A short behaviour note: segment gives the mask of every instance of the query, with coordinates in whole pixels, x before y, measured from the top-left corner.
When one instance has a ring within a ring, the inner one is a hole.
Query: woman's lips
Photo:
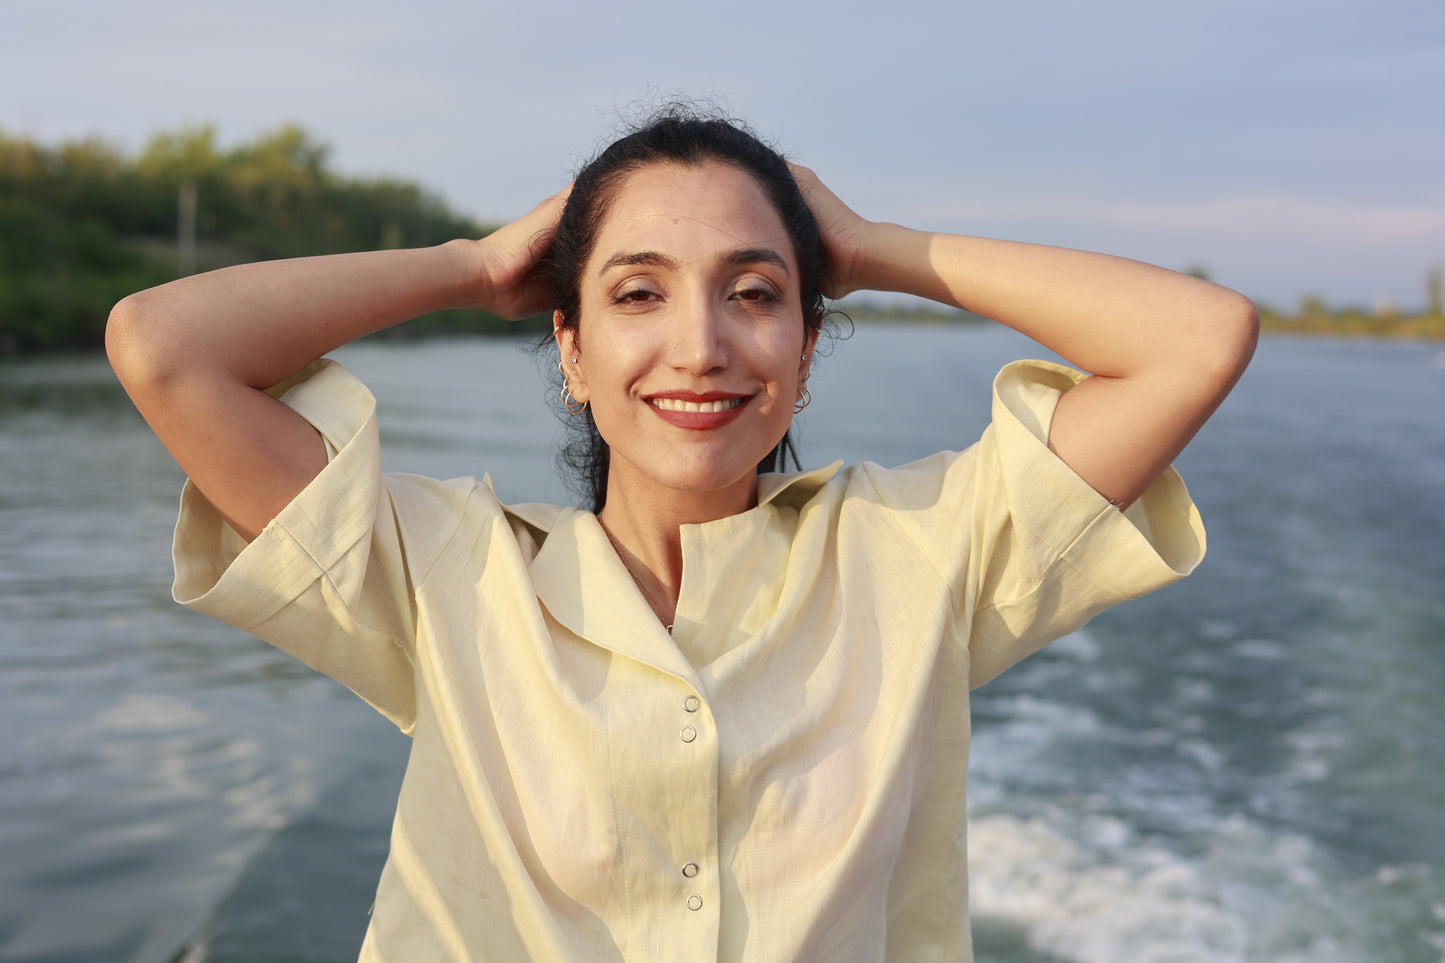
[[[648,404],[662,419],[677,427],[693,430],[704,430],[720,428],[736,419],[751,399],[747,396],[716,392],[701,394],[689,392],[668,392],[647,397]]]
[[[741,403],[743,399],[739,398],[733,398],[714,401],[690,401],[679,399],[658,397],[651,399],[651,404],[657,408],[670,411],[679,411],[699,413],[714,413],[731,409]]]

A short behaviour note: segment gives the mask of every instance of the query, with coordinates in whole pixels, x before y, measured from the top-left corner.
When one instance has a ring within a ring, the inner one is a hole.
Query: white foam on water
[[[998,814],[974,821],[970,830],[970,901],[975,917],[997,917],[1023,927],[1034,949],[1077,963],[1166,960],[1176,963],[1247,961],[1248,941],[1245,924],[1205,885],[1194,868],[1157,847],[1140,847],[1132,866],[1098,860],[1097,855],[1041,818],[1022,819]],[[1097,820],[1090,828],[1108,848],[1122,847],[1133,834],[1118,820]]]
[[[1340,691],[1319,686],[1291,693],[1293,712],[1266,734],[1268,754],[1251,755],[1248,740],[1253,717],[1219,709],[1232,703],[1231,674],[1211,675],[1214,663],[1200,654],[1196,674],[1184,658],[1178,674],[1159,685],[1158,702],[1146,713],[1115,713],[1100,696],[1130,685],[1082,632],[1015,670],[1007,685],[979,696],[970,777],[970,908],[988,963],[1121,963],[1445,963],[1445,867],[1430,864],[1428,844],[1394,862],[1343,834],[1352,810],[1336,800],[1342,789],[1360,790],[1350,762],[1354,736],[1340,710]],[[1289,644],[1250,635],[1223,646],[1231,665],[1266,670],[1293,657]],[[1221,619],[1207,635],[1230,640],[1235,631]]]
[[[1283,660],[1288,658],[1290,653],[1287,645],[1276,640],[1252,638],[1242,640],[1233,646],[1233,654],[1238,657],[1265,660]]]
[[[1083,798],[1075,809],[1054,805],[1026,817],[993,812],[970,820],[970,908],[977,922],[1002,924],[1024,934],[1031,949],[1068,963],[1355,963],[1365,961],[1445,960],[1445,905],[1435,902],[1427,919],[1403,909],[1421,905],[1421,893],[1440,892],[1438,873],[1425,865],[1386,867],[1362,874],[1344,871],[1304,836],[1269,832],[1237,814],[1220,821],[1182,852],[1178,842],[1147,837],[1122,819],[1089,811],[1103,801]]]
[[[1098,642],[1085,630],[1081,629],[1060,638],[1050,644],[1048,651],[1057,656],[1065,656],[1077,659],[1081,661],[1096,661],[1100,654],[1100,648]]]
[[[1349,749],[1348,736],[1340,730],[1322,727],[1302,728],[1285,735],[1284,742],[1291,751],[1291,758],[1281,775],[1282,780],[1297,783],[1321,782],[1333,775],[1335,758]]]
[[[1233,621],[1222,618],[1203,619],[1197,626],[1197,630],[1202,637],[1214,640],[1227,640],[1232,639],[1238,634],[1238,627]]]
[[[999,712],[1007,712],[1011,718],[1004,728],[1010,731],[1025,729],[1048,732],[1065,731],[1076,733],[1097,732],[1101,727],[1097,715],[1088,708],[1030,694],[996,696],[990,700],[990,708]]]

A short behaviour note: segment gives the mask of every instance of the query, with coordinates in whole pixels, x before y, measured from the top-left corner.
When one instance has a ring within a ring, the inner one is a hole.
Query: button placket
[[[690,827],[706,834],[699,836],[692,832],[679,833],[674,841],[677,847],[674,851],[681,857],[672,871],[680,874],[672,878],[676,886],[674,898],[681,902],[672,904],[692,921],[691,925],[705,927],[716,939],[717,915],[721,904],[713,902],[717,891],[716,873],[711,867],[716,861],[716,810],[709,805],[711,826]],[[685,765],[693,773],[711,772],[710,786],[696,798],[716,800],[716,734],[705,701],[695,687],[689,685],[672,704],[678,738],[688,756]],[[683,717],[675,715],[680,706]]]
[[[697,713],[701,706],[701,701],[697,695],[690,693],[682,700],[682,707],[687,713],[692,714]],[[685,725],[680,729],[679,736],[684,743],[692,743],[698,737],[698,729],[692,725]]]

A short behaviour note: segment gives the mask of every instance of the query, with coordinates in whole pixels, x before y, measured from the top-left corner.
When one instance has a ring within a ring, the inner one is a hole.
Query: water
[[[977,958],[994,963],[1256,963],[1439,963],[1445,959],[1445,526],[1445,351],[1433,345],[1267,339],[1245,380],[1180,462],[1210,529],[1210,556],[1199,573],[1177,586],[1113,611],[977,692],[971,839]],[[355,959],[381,862],[407,741],[346,691],[257,642],[170,603],[169,539],[181,475],[126,402],[100,359],[0,365],[0,802],[0,961],[322,961]],[[352,346],[338,355],[378,392],[387,468],[444,476],[491,472],[504,499],[567,500],[550,461],[556,431],[532,357],[505,341]],[[801,437],[809,465],[839,457],[897,463],[975,438],[987,415],[988,383],[1001,362],[1038,351],[996,328],[863,328],[820,363]]]

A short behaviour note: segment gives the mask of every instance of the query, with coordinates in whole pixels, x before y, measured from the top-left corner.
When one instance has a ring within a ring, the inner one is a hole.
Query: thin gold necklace
[[[659,612],[665,608],[662,603],[656,598],[643,581],[633,570],[619,544],[605,525],[601,525],[599,519],[599,523],[623,566],[636,585],[649,602],[660,622],[663,622]],[[664,623],[667,633],[672,634],[674,625]]]

